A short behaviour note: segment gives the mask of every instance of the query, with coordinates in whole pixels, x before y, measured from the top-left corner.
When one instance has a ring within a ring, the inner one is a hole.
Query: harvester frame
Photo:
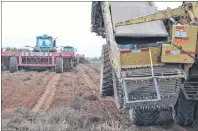
[[[195,78],[197,81],[196,73],[189,73],[196,71],[196,59],[197,49],[198,15],[198,2],[184,2],[182,6],[173,10],[171,9],[155,13],[156,14],[151,13],[145,16],[138,16],[135,18],[120,22],[119,21],[115,22],[115,17],[112,16],[112,11],[115,16],[115,13],[112,9],[113,2],[96,2],[98,1],[92,3],[92,23],[91,32],[95,32],[96,34],[106,38],[107,44],[103,46],[101,64],[100,92],[102,96],[114,95],[116,104],[119,109],[129,109],[130,119],[133,111],[134,121],[136,125],[150,125],[157,121],[160,109],[172,109],[173,119],[183,126],[188,126],[193,124],[198,109],[198,105],[193,101],[197,99],[197,89],[198,85],[194,85],[190,84],[190,77]],[[173,25],[169,25],[167,30],[171,32],[167,41],[160,43],[148,44],[146,48],[145,45],[139,45],[135,46],[131,49],[121,49],[117,43],[116,36],[117,27],[159,20],[169,19]],[[192,97],[186,97],[188,96],[185,90],[187,83],[189,83],[191,87],[190,91],[193,92]],[[174,18],[179,19],[180,25],[176,25]],[[152,2],[149,2],[150,7],[154,5]],[[187,35],[187,40],[182,38]],[[116,6],[120,5],[125,2],[121,2]],[[138,8],[145,8],[147,7],[141,6]],[[195,70],[191,71],[191,67],[195,69]],[[186,43],[187,44],[178,45],[182,43]]]
[[[74,55],[72,53],[64,52],[40,52],[26,51],[18,52],[2,51],[2,57],[9,59],[10,59],[9,64],[10,71],[13,72],[18,71],[18,67],[22,68],[27,67],[44,67],[55,68],[55,71],[58,72],[63,72],[63,68],[62,63],[63,65],[63,60],[66,59],[71,58],[69,57]],[[38,60],[39,62],[37,64],[31,61],[32,60]],[[6,65],[8,64],[7,62]],[[73,69],[73,66],[72,67]]]

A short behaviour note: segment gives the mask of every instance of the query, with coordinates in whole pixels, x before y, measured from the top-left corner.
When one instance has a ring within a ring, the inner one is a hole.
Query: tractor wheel
[[[76,67],[77,65],[77,60],[75,58],[73,61],[73,66]]]
[[[11,73],[18,71],[18,67],[17,63],[18,65],[18,61],[17,57],[13,56],[14,57],[10,57],[10,59],[9,68]]]
[[[121,82],[119,81],[117,76],[116,75],[116,74],[113,70],[113,85],[114,95],[115,103],[118,109],[122,109],[123,107],[123,94]]]
[[[58,73],[62,73],[63,71],[63,58],[56,58],[55,72]]]
[[[185,96],[184,95],[182,90],[181,89],[179,95],[178,100],[176,106],[176,112],[177,120],[178,124],[184,127],[190,126],[193,125],[194,121],[195,107],[195,101],[191,100],[187,100]]]
[[[75,60],[71,59],[71,69],[75,68],[74,67],[74,61]]]
[[[102,54],[101,65],[100,80],[100,94],[103,96],[112,96],[113,94],[113,85],[112,74],[112,70],[110,62],[109,53],[109,48],[107,44],[105,44],[104,46],[103,44]]]
[[[158,122],[160,114],[160,110],[150,110],[144,109],[146,110],[140,109],[134,109],[130,115],[133,115],[133,121],[135,125],[140,126],[147,126],[155,124]]]

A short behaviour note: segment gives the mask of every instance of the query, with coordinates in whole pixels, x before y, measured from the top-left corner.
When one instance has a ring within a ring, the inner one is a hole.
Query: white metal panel
[[[25,52],[25,56],[28,56],[28,53],[30,52]]]
[[[45,52],[45,56],[48,56],[48,52]]]
[[[39,56],[43,56],[43,52],[41,52],[40,51]]]
[[[113,24],[126,20],[150,14],[156,13],[157,11],[157,7],[153,6],[149,6],[148,2],[138,2],[138,5],[137,2],[127,2],[127,4],[124,2],[116,2],[116,5],[114,2],[110,2],[111,8],[111,13]],[[123,26],[117,27],[114,28],[116,36],[120,36],[137,37],[146,37],[144,36],[151,37],[167,37],[168,35],[168,34],[162,21],[158,20],[159,21],[155,21],[137,24]]]
[[[31,56],[34,56],[34,52],[31,52]]]

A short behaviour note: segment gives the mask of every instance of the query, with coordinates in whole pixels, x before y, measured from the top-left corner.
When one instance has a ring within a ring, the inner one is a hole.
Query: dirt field
[[[74,69],[68,72],[65,72],[61,74],[57,74],[53,72],[45,71],[40,72],[32,71],[21,71],[14,73],[10,73],[7,71],[2,72],[2,109],[3,113],[2,118],[2,129],[6,131],[21,130],[39,130],[48,131],[61,130],[76,131],[80,130],[85,131],[90,130],[121,131],[126,130],[139,131],[164,131],[168,130],[173,131],[194,131],[198,130],[198,126],[196,125],[191,128],[185,128],[173,123],[170,112],[164,110],[161,114],[161,120],[158,125],[146,127],[137,127],[130,122],[121,114],[117,110],[112,97],[101,98],[99,94],[99,63],[94,62],[89,65],[79,65]]]

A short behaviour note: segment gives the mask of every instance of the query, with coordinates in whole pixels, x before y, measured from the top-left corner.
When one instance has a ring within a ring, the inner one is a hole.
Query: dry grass
[[[81,110],[76,110],[72,108],[61,108],[55,109],[55,110],[45,114],[39,114],[31,112],[26,109],[22,107],[18,107],[14,112],[7,113],[3,113],[2,116],[2,131],[169,131],[180,130],[181,128],[182,127],[171,125],[173,126],[168,127],[156,126],[142,127],[138,127],[132,124],[129,124],[123,123],[117,120],[112,120],[106,119],[102,116],[90,115],[87,114]],[[195,131],[198,129],[196,128],[189,128],[187,130],[191,131]]]
[[[33,113],[21,107],[18,107],[14,112],[10,113],[3,113],[2,120],[2,131],[13,131],[17,130],[24,131],[105,131],[103,130],[108,131],[112,130],[113,131],[122,131],[123,127],[118,123],[120,122],[108,121],[104,121],[104,119],[97,116],[92,115],[92,116],[88,115],[81,111],[70,108],[60,108],[48,113],[44,114],[39,114]]]
[[[83,105],[82,93],[78,91],[73,95],[71,107],[77,110],[80,110],[82,105]]]

